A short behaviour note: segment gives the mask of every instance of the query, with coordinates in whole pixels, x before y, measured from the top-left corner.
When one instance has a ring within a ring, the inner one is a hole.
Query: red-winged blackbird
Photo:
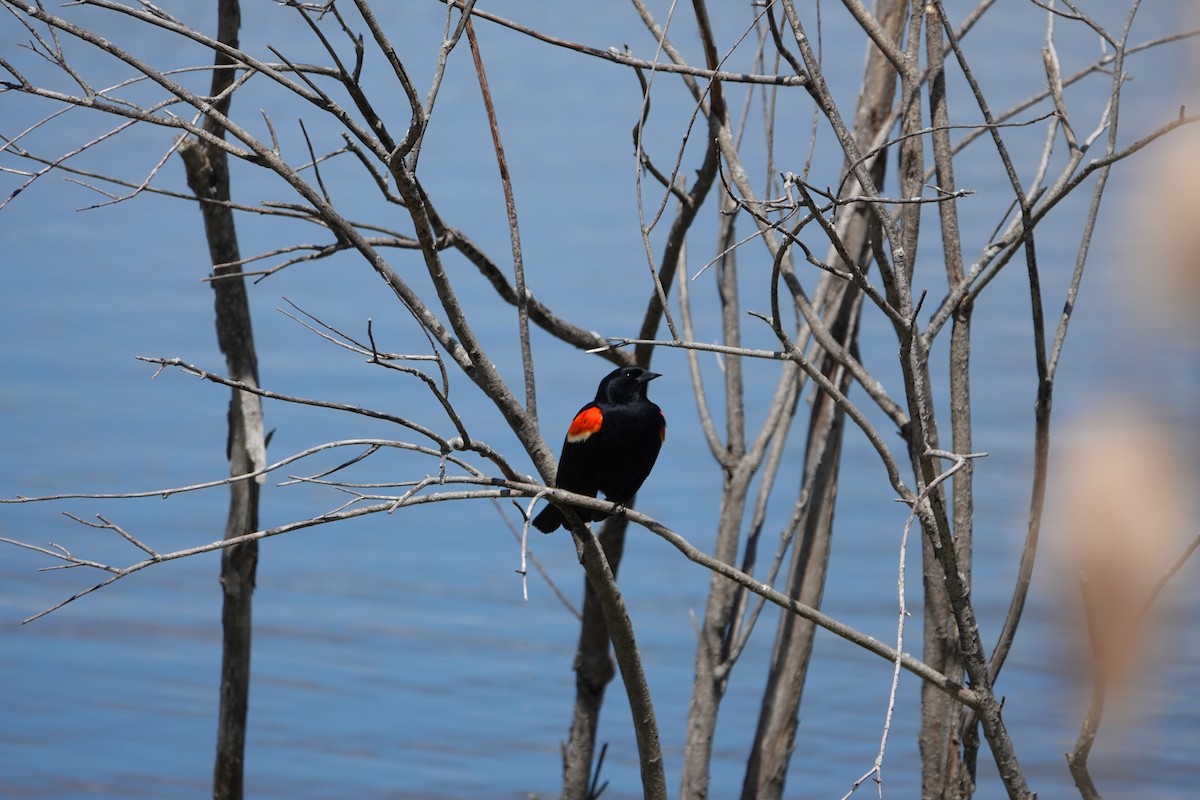
[[[594,401],[584,406],[576,415],[568,430],[559,462],[556,484],[558,488],[595,497],[602,490],[607,499],[622,505],[630,501],[651,471],[666,435],[666,421],[661,409],[647,398],[648,383],[660,375],[635,367],[614,370],[601,381]],[[533,526],[548,534],[565,523],[563,514],[551,504],[532,519]],[[576,511],[585,522],[607,518],[608,513],[575,507]]]

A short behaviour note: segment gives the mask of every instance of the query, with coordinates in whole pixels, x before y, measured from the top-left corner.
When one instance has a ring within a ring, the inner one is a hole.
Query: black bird
[[[627,367],[614,370],[601,381],[594,401],[586,405],[577,413],[568,430],[559,462],[556,487],[594,497],[602,490],[608,500],[623,505],[632,499],[651,471],[666,436],[666,421],[661,409],[647,398],[648,383],[661,375],[636,367]],[[549,505],[532,520],[533,525],[546,534],[565,524],[563,515],[555,505]],[[576,511],[585,522],[605,519],[608,513],[575,507]]]

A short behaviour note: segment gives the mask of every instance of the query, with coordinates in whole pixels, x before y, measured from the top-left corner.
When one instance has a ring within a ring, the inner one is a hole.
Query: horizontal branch
[[[441,453],[447,453],[458,448],[475,452],[492,462],[510,479],[520,478],[518,474],[501,454],[486,444],[473,439],[447,439],[428,428],[405,418],[371,409],[346,404],[285,395],[211,373],[176,358],[162,358],[138,356],[138,360],[160,365],[160,370],[169,367],[175,367],[189,374],[221,385],[255,394],[264,398],[297,404],[348,412],[358,415],[390,422],[403,426],[437,443]],[[436,390],[432,392],[441,400],[445,400]],[[424,375],[427,385],[432,386],[432,381]]]
[[[18,496],[10,498],[0,498],[0,504],[25,504],[78,499],[115,500],[140,499],[155,497],[166,499],[173,495],[204,490],[251,479],[256,479],[315,454],[341,447],[365,447],[379,449],[385,447],[415,452],[452,463],[462,468],[478,479],[484,479],[486,475],[466,462],[435,449],[410,443],[383,439],[359,438],[327,442],[307,448],[257,470],[239,475],[182,486],[118,493],[65,493],[37,496]],[[452,446],[457,442],[452,441],[448,443]]]
[[[788,352],[739,347],[698,341],[637,339],[633,338],[609,338],[609,345],[588,349],[587,353],[598,353],[631,345],[648,345],[716,353],[727,355],[783,361],[793,360]]]
[[[703,78],[707,80],[734,83],[763,84],[781,86],[804,86],[807,82],[807,77],[796,75],[770,75],[739,73],[708,69],[679,64],[644,60],[630,56],[613,48],[601,49],[551,36],[497,15],[475,8],[471,10],[472,16],[497,24],[551,45],[634,68],[657,72],[675,73]],[[466,5],[460,0],[453,0],[448,4],[463,10]]]
[[[390,513],[403,507],[470,499],[493,499],[541,496],[574,506],[627,516],[629,520],[645,527],[668,542],[690,560],[739,584],[768,601],[892,663],[900,663],[905,669],[970,707],[977,707],[978,701],[974,692],[907,653],[902,653],[879,640],[789,596],[696,548],[681,535],[647,515],[611,502],[534,483],[483,476],[443,476],[418,482],[418,487],[461,485],[486,486],[480,489],[444,491],[427,494],[409,491],[401,497],[381,498],[381,502],[337,511],[242,535],[168,553],[159,553],[125,567],[118,568],[75,557],[59,545],[56,551],[1,536],[0,542],[42,553],[72,565],[93,567],[111,573],[105,580],[23,620],[31,622],[118,580],[155,564],[215,551],[324,524],[380,513]],[[61,497],[87,497],[83,495],[63,495]]]

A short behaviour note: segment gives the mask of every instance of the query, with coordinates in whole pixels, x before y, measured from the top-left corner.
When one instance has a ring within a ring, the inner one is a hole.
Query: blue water
[[[535,574],[522,601],[512,509],[483,502],[415,508],[264,541],[255,600],[255,643],[246,796],[260,798],[514,798],[555,796],[573,693],[576,620]],[[134,361],[134,355],[172,356],[221,372],[212,326],[207,254],[194,206],[147,197],[81,214],[98,196],[49,175],[0,213],[0,376],[0,496],[129,491],[187,485],[224,475],[225,389]],[[58,798],[191,798],[208,793],[215,731],[220,603],[215,553],[149,568],[27,626],[19,622],[101,579],[80,569],[37,572],[53,563],[36,552],[0,548],[0,797]],[[526,262],[534,291],[579,324],[614,336],[634,333],[648,292],[637,224],[629,131],[640,103],[632,74],[479,25],[517,192]],[[372,318],[381,349],[424,353],[425,343],[371,271],[350,257],[288,269],[254,287],[252,296],[263,383],[276,391],[379,408],[451,431],[416,382],[376,369],[306,332],[278,311],[288,300],[360,339]],[[977,465],[975,601],[989,643],[1006,608],[1027,512],[1033,385],[1027,286],[1017,264],[983,295],[976,315],[976,448],[991,454]],[[1195,428],[1196,354],[1188,334],[1146,342],[1123,326],[1129,315],[1121,226],[1139,195],[1130,173],[1114,179],[1060,374],[1056,410],[1063,423],[1114,393],[1151,401],[1148,412]],[[1105,797],[1190,798],[1200,732],[1197,564],[1190,564],[1163,600],[1168,622],[1134,709],[1103,730],[1091,761]],[[1086,675],[1072,659],[1075,631],[1063,624],[1074,590],[1048,554],[1041,562],[1021,633],[1001,681],[1006,716],[1032,784],[1045,798],[1073,796],[1064,761],[1084,710]],[[891,675],[890,664],[819,632],[789,782],[789,798],[839,798],[875,759]],[[694,651],[694,617],[702,614],[709,576],[652,534],[632,533],[620,577],[645,660],[666,751],[669,786],[677,786]],[[849,430],[825,611],[886,641],[895,637],[897,538],[905,518],[867,441]],[[0,535],[123,565],[140,554],[111,533],[82,527],[59,513],[105,516],[163,552],[210,542],[224,530],[224,491],[127,501],[76,500],[0,507]],[[501,199],[465,47],[452,60],[421,166],[442,213],[501,261],[509,250]],[[668,445],[638,504],[702,547],[710,547],[719,480],[700,431],[682,352],[659,351],[655,397],[670,417]],[[716,739],[712,797],[733,796],[753,731],[775,617],[766,613],[732,681]],[[1040,87],[1041,12],[1006,17],[968,52],[999,109]],[[561,424],[591,393],[605,366],[535,335],[540,410],[548,440],[558,442]],[[653,53],[630,10],[511,5],[502,12],[569,39]],[[268,401],[272,458],[341,437],[402,437],[385,424]],[[1140,56],[1121,135],[1131,142],[1188,99],[1176,80],[1181,60]],[[467,264],[451,259],[454,279],[500,369],[514,382],[519,374],[514,319]],[[335,491],[276,484],[346,458],[335,452],[286,469],[264,488],[262,525],[275,525],[337,507]],[[916,797],[916,679],[903,676],[884,770],[886,796]],[[611,688],[599,735],[609,746],[606,798],[640,797],[628,709],[618,681]],[[1054,319],[1073,260],[1083,199],[1065,204],[1039,237],[1048,313]],[[423,88],[440,34],[440,4],[386,10],[397,50],[411,56]],[[319,59],[304,31],[274,4],[248,4],[242,41],[260,53],[269,41],[299,59]],[[963,230],[975,249],[995,224],[996,163],[984,146],[958,177],[981,192],[963,203]],[[134,130],[121,146],[106,146],[80,164],[141,178],[170,144],[166,132]],[[852,105],[862,45],[841,45],[848,23],[828,8],[823,46],[840,101]],[[326,167],[334,198],[352,217],[402,227],[403,212],[381,207],[348,167]],[[275,109],[264,82],[252,82],[234,104],[253,131],[266,130],[251,109],[268,106],[287,155],[304,157],[294,108]],[[531,551],[576,606],[582,578],[568,538],[535,536]],[[451,388],[477,438],[516,453],[500,419],[464,378]],[[315,231],[244,215],[238,221],[244,255],[322,236]],[[658,163],[673,160],[682,99],[660,75],[651,142]],[[872,316],[863,323],[863,358],[898,397],[894,334]],[[105,120],[77,113],[49,125],[34,141],[55,154],[104,129]],[[410,457],[383,454],[354,473],[363,480],[400,480],[431,473],[435,465]],[[139,33],[129,46],[157,63],[205,62],[204,53]],[[5,93],[0,100],[3,133],[22,129],[52,108]],[[278,183],[239,169],[234,192],[252,202],[285,196]],[[19,42],[28,36],[5,15],[0,22],[0,53],[41,75]],[[937,298],[941,268],[930,221],[917,278]],[[917,561],[910,559],[907,651],[920,649]],[[743,255],[746,306],[766,310],[752,246]],[[64,9],[120,41],[131,29],[90,9]],[[1179,26],[1168,8],[1145,9],[1141,37]],[[1040,152],[1042,128],[1009,132],[1019,157]],[[1082,115],[1095,112],[1101,81],[1068,93]],[[408,252],[387,255],[418,287],[423,269]],[[1002,796],[984,753],[979,798]],[[790,510],[785,492],[771,508],[767,530],[777,530]],[[119,81],[111,62],[81,54],[79,64]],[[179,188],[183,173],[171,157],[157,183]],[[714,306],[704,277],[692,289],[700,313]],[[389,120],[406,119],[398,90],[387,89]],[[747,322],[746,344],[770,347],[767,332]],[[733,8],[714,9],[719,30],[737,30]],[[372,85],[390,87],[380,63],[367,63]],[[754,364],[749,374],[773,387],[771,365]],[[703,339],[717,336],[712,317],[697,313]],[[780,485],[796,480],[797,442]],[[1076,34],[1061,24],[1064,61]],[[679,43],[694,52],[694,36],[681,28]],[[806,143],[807,110],[793,128]],[[1096,52],[1088,37],[1075,66]]]

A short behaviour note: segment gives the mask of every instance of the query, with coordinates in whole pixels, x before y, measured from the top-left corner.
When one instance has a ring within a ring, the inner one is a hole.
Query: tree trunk
[[[230,178],[227,155],[218,148],[194,138],[184,143],[179,151],[185,165],[188,184],[198,198],[214,270],[215,318],[218,343],[226,359],[228,377],[257,387],[259,380],[249,305],[240,266],[219,266],[239,262],[240,256],[230,201]],[[220,580],[223,593],[222,627],[223,635],[219,717],[212,796],[217,800],[240,800],[243,795],[244,757],[250,676],[252,601],[258,554],[257,542],[223,549]],[[227,451],[231,476],[245,475],[266,465],[261,400],[258,396],[234,389],[229,404]],[[230,504],[224,536],[229,539],[258,530],[259,481],[251,479],[230,483]],[[218,0],[218,40],[237,48],[240,11],[238,0]],[[232,85],[234,74],[229,58],[216,54],[211,95],[218,100],[215,107],[223,114],[228,111],[231,96],[220,97]],[[224,130],[209,118],[204,127],[214,135],[224,137]]]
[[[815,624],[786,612],[780,618],[758,724],[743,785],[741,800],[777,800],[782,796],[798,723],[798,712],[811,653]],[[816,396],[811,413],[802,491],[810,497],[803,509],[799,540],[794,544],[788,589],[789,596],[815,608],[821,605],[830,549],[845,415],[825,393]],[[839,321],[830,323],[831,331],[849,352],[857,335],[858,306],[856,289],[844,292],[837,309]],[[851,376],[827,356],[822,370],[845,394]]]
[[[585,591],[579,640],[574,665],[576,676],[576,697],[568,740],[563,746],[563,785],[562,800],[589,800],[592,767],[596,746],[596,732],[607,686],[616,674],[609,646],[609,632],[598,601],[589,582],[585,580]],[[628,522],[625,517],[615,516],[607,519],[598,538],[615,577],[620,564]]]

